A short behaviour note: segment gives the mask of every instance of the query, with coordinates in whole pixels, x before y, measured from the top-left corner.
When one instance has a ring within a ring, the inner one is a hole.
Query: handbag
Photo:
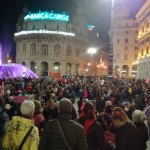
[[[26,134],[23,139],[17,150],[22,150],[22,148],[27,139],[33,128],[33,126],[31,126]]]
[[[58,119],[56,120],[60,131],[62,135],[62,137],[65,143],[69,150],[73,150],[72,149],[67,140],[66,139],[61,126],[59,120]]]

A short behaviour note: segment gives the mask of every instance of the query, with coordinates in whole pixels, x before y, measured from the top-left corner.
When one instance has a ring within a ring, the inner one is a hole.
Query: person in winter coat
[[[116,146],[116,150],[139,150],[139,148],[137,142],[138,142],[137,135],[138,135],[137,132],[136,127],[133,123],[127,116],[125,112],[122,108],[118,107],[116,107],[115,109],[114,107],[113,116],[113,120],[114,124],[117,129],[115,141]]]
[[[132,119],[135,125],[137,130],[137,134],[138,140],[137,144],[139,148],[139,150],[143,150],[147,149],[148,133],[148,128],[145,123],[146,118],[147,119],[143,112],[140,110],[135,110],[132,114]]]
[[[21,105],[20,111],[21,111],[22,116],[16,116],[12,117],[12,119],[9,123],[8,129],[2,140],[2,146],[4,149],[13,150],[17,150],[23,139],[26,134],[30,128],[32,125],[33,127],[33,128],[27,139],[24,144],[22,148],[22,150],[38,150],[39,139],[39,135],[38,128],[34,126],[34,121],[30,118],[33,116],[34,112],[35,106],[33,102],[28,100],[25,100]]]
[[[59,110],[59,112],[58,119],[49,120],[49,121],[45,123],[44,131],[43,132],[40,139],[39,150],[49,150],[47,149],[56,150],[65,150],[69,149],[80,150],[88,150],[88,148],[84,134],[83,126],[82,126],[78,123],[72,120],[71,114],[72,108],[72,103],[69,99],[65,98],[64,98],[62,99],[61,99],[58,106]],[[62,131],[65,137],[68,144],[67,145],[62,135],[61,131],[59,127],[58,122],[59,122],[62,129]]]
[[[83,108],[82,113],[81,113],[79,118],[77,120],[80,124],[84,126],[84,132],[86,136],[87,141],[89,149],[90,150],[103,150],[104,148],[105,142],[104,137],[104,133],[102,125],[97,121],[96,120],[95,110],[94,106],[92,102],[86,102]]]

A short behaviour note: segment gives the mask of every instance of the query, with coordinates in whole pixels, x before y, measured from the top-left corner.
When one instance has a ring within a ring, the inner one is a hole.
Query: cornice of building
[[[150,0],[147,0],[143,5],[136,15],[135,17],[138,19],[143,15],[150,6]]]

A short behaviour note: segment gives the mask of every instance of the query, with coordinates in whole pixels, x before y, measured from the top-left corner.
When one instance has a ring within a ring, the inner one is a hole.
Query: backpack
[[[8,114],[6,113],[2,107],[0,107],[0,143],[2,139],[2,137],[6,131],[9,119]]]

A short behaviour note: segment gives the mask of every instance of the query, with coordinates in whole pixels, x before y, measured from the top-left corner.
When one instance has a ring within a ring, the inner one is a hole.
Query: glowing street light
[[[91,75],[92,73],[92,55],[96,53],[97,51],[97,49],[95,48],[89,48],[87,52],[91,55]]]
[[[97,49],[95,48],[89,48],[87,52],[90,54],[91,54],[91,64],[92,62],[92,55],[97,52]]]

